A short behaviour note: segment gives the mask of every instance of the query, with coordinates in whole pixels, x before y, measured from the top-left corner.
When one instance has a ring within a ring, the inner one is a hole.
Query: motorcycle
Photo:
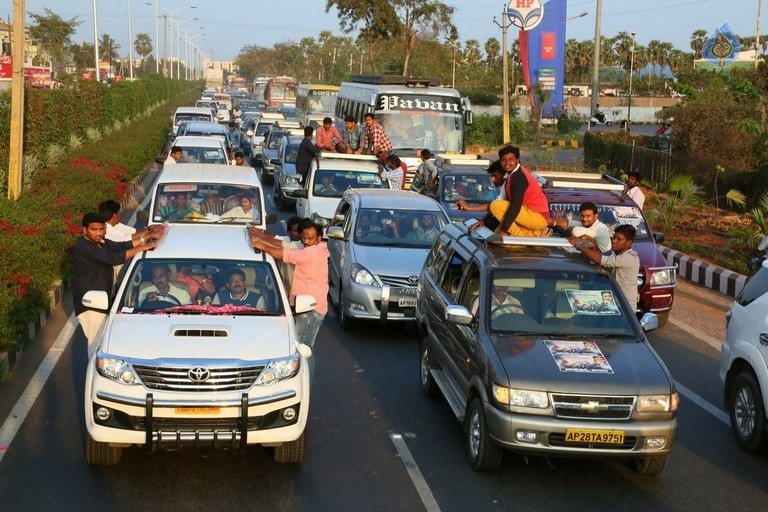
[[[602,112],[591,115],[588,120],[590,127],[598,125],[604,125],[608,127],[612,126],[613,122],[603,113]]]

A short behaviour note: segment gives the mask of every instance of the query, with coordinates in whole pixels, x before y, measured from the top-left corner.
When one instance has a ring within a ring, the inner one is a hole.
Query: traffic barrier
[[[704,261],[664,246],[658,246],[669,265],[678,264],[678,275],[687,279],[698,285],[717,291],[735,298],[742,290],[746,281],[747,277],[743,275]]]

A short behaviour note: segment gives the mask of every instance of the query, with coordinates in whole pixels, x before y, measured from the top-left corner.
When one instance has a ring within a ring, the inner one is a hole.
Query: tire
[[[301,463],[303,460],[306,447],[306,429],[297,440],[284,443],[279,446],[274,448],[273,458],[276,463],[286,463],[290,464]]]
[[[663,328],[668,322],[669,318],[669,311],[666,312],[657,314],[659,324],[659,328]]]
[[[425,337],[420,344],[420,376],[421,392],[426,396],[434,396],[438,395],[439,389],[430,371],[431,366],[428,345]]]
[[[344,306],[344,302],[342,284],[340,283],[339,293],[338,310],[339,322],[342,329],[347,330],[354,328],[355,324],[354,320],[346,315]]]
[[[117,464],[121,460],[122,454],[122,448],[118,447],[113,447],[106,443],[94,441],[90,434],[86,432],[85,447],[85,455],[86,461],[89,465],[98,466],[109,466]]]
[[[612,121],[606,121],[605,124],[606,127],[609,127],[613,125]]]
[[[734,380],[729,393],[729,412],[731,423],[731,427],[737,443],[740,448],[749,452],[763,451],[768,443],[768,436],[766,436],[766,413],[760,388],[756,378],[751,371],[743,371]]]
[[[660,455],[639,459],[635,461],[635,471],[639,474],[653,476],[660,474],[666,467],[668,459],[668,454]]]
[[[475,471],[494,471],[499,468],[502,458],[502,450],[498,446],[494,445],[490,438],[481,400],[479,397],[475,397],[470,403],[466,419],[467,448],[470,464]]]

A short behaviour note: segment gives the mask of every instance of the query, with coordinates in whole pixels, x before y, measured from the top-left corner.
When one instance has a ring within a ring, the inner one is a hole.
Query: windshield
[[[266,134],[270,129],[271,128],[273,123],[259,123],[257,126],[256,130],[255,135],[262,136]]]
[[[285,90],[284,86],[277,85],[273,85],[270,91],[272,99],[273,98],[283,98],[285,94]]]
[[[310,91],[307,101],[307,114],[316,114],[333,113],[335,109],[338,92],[336,91]]]
[[[216,183],[168,183],[158,185],[153,202],[154,208],[152,218],[154,222],[197,223],[262,223],[260,193],[259,188],[245,185],[224,185]]]
[[[282,137],[288,133],[275,131],[270,135],[269,140],[267,147],[269,149],[277,149],[279,143]]]
[[[251,100],[243,100],[239,101],[238,106],[241,110],[247,110],[245,109],[254,110],[258,110],[259,106],[258,102]]]
[[[200,147],[198,146],[190,147],[175,143],[174,146],[179,146],[182,150],[182,158],[176,162],[177,164],[192,163],[219,164],[225,164],[229,163],[222,147]]]
[[[226,134],[222,133],[212,133],[209,131],[199,131],[192,129],[185,130],[183,135],[188,136],[200,136],[209,137],[226,142]]]
[[[430,248],[444,226],[443,217],[436,211],[410,210],[373,209],[364,208],[359,211],[355,228],[354,237],[355,243],[362,245]]]
[[[375,171],[367,172],[335,170],[322,169],[315,172],[313,180],[313,195],[319,197],[335,197],[340,198],[345,190],[354,188],[358,189],[371,188],[389,188],[387,181],[382,179]]]
[[[165,314],[169,313],[211,315],[284,315],[285,311],[275,276],[270,265],[265,262],[252,262],[221,260],[182,259],[144,259],[136,264],[118,304],[118,314]]]
[[[295,164],[297,159],[300,143],[295,143],[297,144],[292,144],[288,145],[285,151],[285,162],[288,163]]]
[[[648,240],[651,236],[651,231],[639,208],[635,206],[618,206],[597,204],[598,210],[598,219],[607,225],[612,233],[617,225],[629,224],[635,227],[636,231],[635,241],[642,240]],[[554,220],[565,218],[569,220],[569,227],[580,226],[580,204],[551,203],[550,208],[551,218]]]
[[[460,200],[465,200],[474,203],[487,203],[493,200],[498,199],[499,191],[492,183],[489,174],[468,173],[464,174],[451,172],[450,174],[445,175],[442,185],[441,197],[445,203],[453,204]]]
[[[183,122],[197,121],[204,122],[212,122],[212,118],[210,114],[177,114],[175,117],[175,124],[178,125]]]
[[[626,310],[620,298],[621,291],[607,275],[590,272],[540,270],[534,271],[518,271],[506,269],[493,272],[490,293],[480,294],[485,300],[485,307],[481,313],[488,321],[492,332],[503,334],[537,334],[566,337],[635,336],[633,325],[634,312]],[[477,303],[472,308],[477,312]]]

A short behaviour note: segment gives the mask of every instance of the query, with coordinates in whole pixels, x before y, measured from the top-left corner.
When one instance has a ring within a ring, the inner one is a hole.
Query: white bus
[[[410,171],[414,171],[421,162],[416,156],[416,150],[427,148],[434,154],[450,152],[463,153],[465,148],[465,126],[472,123],[472,115],[468,98],[461,98],[457,90],[440,86],[434,79],[409,78],[398,76],[366,75],[354,75],[351,81],[341,83],[336,106],[336,120],[342,124],[345,116],[351,115],[364,127],[364,115],[369,112],[374,113],[376,120],[381,123],[390,140],[397,155],[407,164]]]
[[[300,84],[297,90],[296,103],[296,118],[306,126],[311,125],[316,128],[322,125],[322,119],[326,117],[333,117],[334,115],[339,86],[315,84]]]

